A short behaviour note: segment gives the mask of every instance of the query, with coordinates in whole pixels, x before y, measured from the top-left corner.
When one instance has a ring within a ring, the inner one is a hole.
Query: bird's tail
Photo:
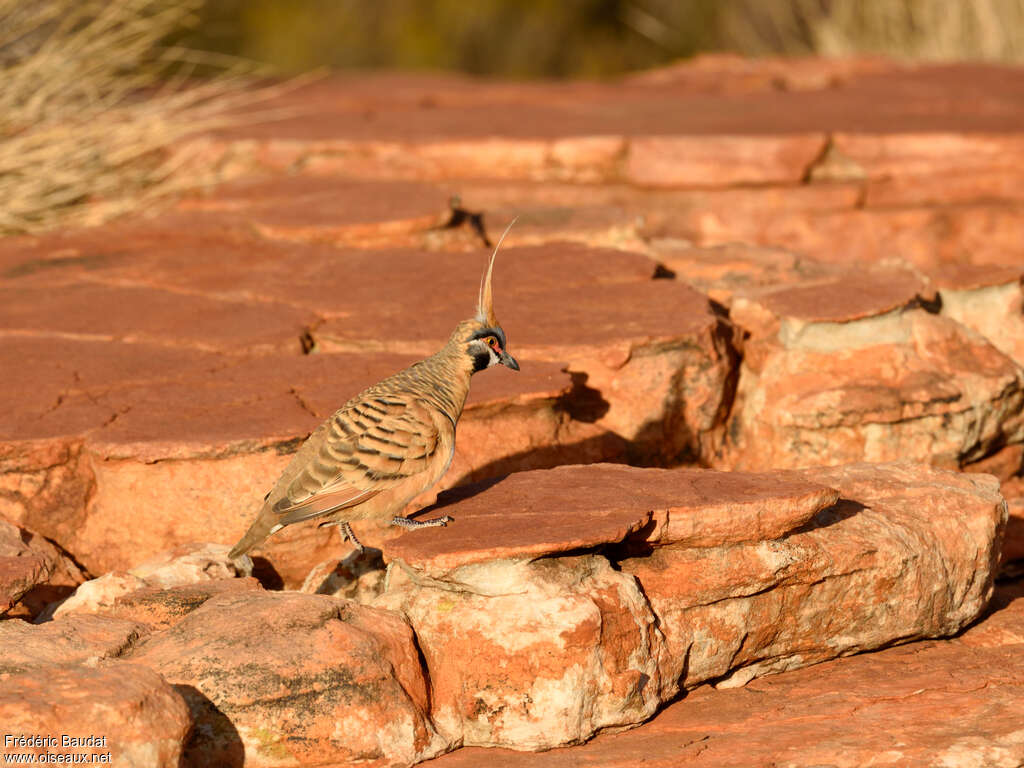
[[[228,554],[229,558],[235,560],[246,554],[263,543],[274,530],[274,523],[269,516],[261,512],[245,534]]]

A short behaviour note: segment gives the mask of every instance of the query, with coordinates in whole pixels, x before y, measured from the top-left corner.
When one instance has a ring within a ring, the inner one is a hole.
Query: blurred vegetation
[[[707,51],[729,51],[751,56],[813,54],[833,56],[868,53],[915,59],[942,60],[972,59],[1006,61],[1024,61],[1024,0],[472,0],[209,0],[190,44],[271,64],[287,72],[322,66],[351,68],[449,69],[478,74],[525,77],[603,76],[652,66]]]
[[[0,233],[33,231],[67,223],[91,223],[137,207],[169,191],[217,181],[216,172],[182,171],[181,139],[233,120],[257,118],[239,111],[272,93],[251,87],[258,62],[281,74],[320,67],[438,69],[514,77],[604,76],[653,66],[707,51],[734,51],[745,55],[800,54],[843,55],[867,53],[920,59],[1024,61],[1024,0],[69,0],[0,0],[0,221]]]
[[[136,208],[159,194],[212,180],[196,173],[177,174],[185,155],[166,151],[185,137],[228,122],[227,114],[268,94],[248,87],[257,71],[254,65],[168,46],[163,41],[198,20],[199,0],[0,0],[0,199],[0,234],[37,231],[61,224],[92,223]],[[200,80],[192,78],[197,64],[212,74]]]

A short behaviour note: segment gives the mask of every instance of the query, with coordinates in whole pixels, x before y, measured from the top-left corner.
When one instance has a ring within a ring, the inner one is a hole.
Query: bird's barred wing
[[[379,493],[429,468],[439,449],[440,430],[427,405],[416,399],[390,395],[366,395],[333,415],[323,426],[317,445],[310,445],[312,455],[308,456],[297,473],[288,480],[283,495],[272,507],[283,526],[364,503]]]

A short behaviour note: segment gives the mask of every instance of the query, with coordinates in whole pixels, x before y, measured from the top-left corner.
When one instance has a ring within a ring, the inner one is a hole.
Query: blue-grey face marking
[[[500,327],[490,327],[479,330],[470,337],[470,340],[476,340],[491,336],[496,337],[502,350],[504,350],[507,344],[507,340],[503,331]]]

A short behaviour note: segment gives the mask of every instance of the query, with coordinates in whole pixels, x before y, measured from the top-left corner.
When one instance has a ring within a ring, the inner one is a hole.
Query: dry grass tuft
[[[0,0],[0,201],[0,234],[33,232],[59,225],[92,224],[141,206],[172,191],[217,180],[194,173],[177,173],[189,159],[168,149],[187,136],[236,121],[241,110],[268,96],[267,90],[252,89],[254,66],[161,46],[161,42],[193,22],[200,0]],[[192,77],[198,64],[208,68],[213,62],[218,74],[201,79]]]
[[[777,53],[840,56],[876,54],[911,60],[941,61],[974,60],[1016,62],[1024,61],[1024,0],[726,0],[721,7],[721,34],[728,45],[751,56]]]

